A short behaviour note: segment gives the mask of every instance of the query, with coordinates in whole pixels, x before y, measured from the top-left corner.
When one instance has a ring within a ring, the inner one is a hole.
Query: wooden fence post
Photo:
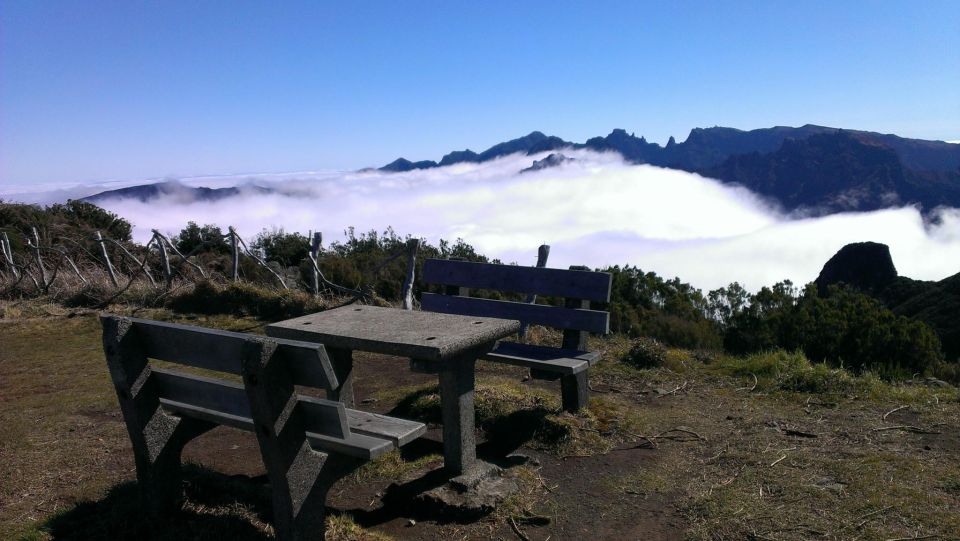
[[[538,257],[536,265],[537,268],[544,268],[547,262],[551,246],[543,244],[538,249]],[[518,333],[519,338],[523,339],[526,335],[529,324],[522,321],[521,327]],[[525,301],[528,304],[533,304],[536,300],[536,294],[529,294]]]
[[[153,239],[156,243],[158,247],[161,261],[161,267],[164,274],[165,284],[165,289],[169,290],[172,284],[172,276],[168,254],[167,253],[165,244],[158,234],[154,233]]]
[[[418,250],[420,245],[420,239],[413,238],[407,241],[408,253],[408,260],[406,276],[402,289],[403,309],[408,310],[413,310],[413,289],[416,259]]]
[[[0,241],[0,245],[3,249],[3,254],[6,261],[16,279],[20,279],[20,273],[16,266],[13,256],[12,247],[10,243],[9,238],[6,232],[3,232],[3,237]]]
[[[32,235],[33,237],[32,242],[29,243],[33,250],[35,259],[39,268],[41,280],[41,283],[45,289],[48,285],[47,274],[41,258],[39,236],[36,227],[32,227]]]
[[[120,287],[113,267],[107,251],[106,244],[100,232],[101,231],[96,231],[96,240],[100,247],[111,281],[115,287]]]
[[[322,240],[322,233],[319,231],[312,233],[311,245],[308,257],[310,258],[313,264],[312,278],[312,282],[311,284],[314,295],[319,295],[319,273],[317,269],[317,260]]]
[[[232,226],[228,227],[232,254],[232,279],[235,283],[239,278],[239,252],[236,232]]]

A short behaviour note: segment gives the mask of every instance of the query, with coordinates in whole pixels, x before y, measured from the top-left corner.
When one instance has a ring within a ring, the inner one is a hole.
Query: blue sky
[[[662,143],[671,135],[682,141],[691,128],[722,125],[746,129],[809,123],[886,132],[926,139],[960,140],[960,2],[656,2],[158,2],[65,2],[6,0],[0,5],[0,184],[13,185],[235,173],[355,168],[381,165],[397,157],[437,159],[450,149],[478,149],[537,130],[578,142],[619,127]]]

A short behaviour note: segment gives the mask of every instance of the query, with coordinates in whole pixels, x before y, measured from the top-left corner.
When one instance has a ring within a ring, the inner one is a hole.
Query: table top
[[[517,332],[520,325],[518,321],[367,306],[350,305],[271,324],[265,328],[267,336],[323,343],[328,347],[372,352],[427,360],[444,361],[473,348],[488,344]]]

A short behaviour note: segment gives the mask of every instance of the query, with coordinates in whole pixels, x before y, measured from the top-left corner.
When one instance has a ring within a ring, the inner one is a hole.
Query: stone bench
[[[436,259],[426,259],[423,268],[423,282],[444,287],[443,294],[424,292],[420,303],[424,311],[519,320],[523,325],[536,324],[562,329],[564,338],[558,347],[501,341],[493,350],[482,357],[486,360],[530,368],[533,379],[560,380],[564,410],[576,411],[586,405],[588,396],[587,368],[599,359],[599,353],[587,351],[587,337],[590,332],[604,334],[609,333],[609,312],[590,309],[590,302],[609,303],[612,279],[610,273],[592,272],[583,267],[572,267],[568,270]],[[471,288],[525,295],[531,302],[537,295],[564,298],[564,306],[552,306],[527,302],[470,297]]]
[[[105,355],[133,448],[141,497],[145,510],[156,520],[177,507],[181,499],[180,468],[182,448],[192,439],[220,425],[255,432],[271,486],[276,536],[283,540],[323,538],[326,494],[333,483],[366,461],[403,445],[425,433],[424,424],[346,408],[343,403],[297,394],[295,386],[335,389],[338,381],[323,345],[146,320],[106,315],[101,317]],[[157,366],[151,359],[242,377],[243,383]]]

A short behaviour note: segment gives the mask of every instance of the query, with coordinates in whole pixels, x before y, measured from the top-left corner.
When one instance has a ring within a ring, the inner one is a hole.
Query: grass
[[[682,536],[692,540],[745,539],[886,539],[928,536],[952,540],[960,530],[960,394],[958,388],[888,382],[872,374],[857,375],[811,362],[800,354],[778,351],[739,358],[668,348],[660,365],[641,369],[621,361],[632,341],[616,336],[590,343],[605,355],[590,371],[593,391],[588,409],[576,415],[561,412],[556,382],[518,381],[510,370],[483,369],[477,385],[477,425],[488,442],[542,457],[543,469],[532,464],[512,469],[522,488],[487,519],[468,524],[418,524],[399,537],[514,538],[507,518],[512,518],[535,539],[564,537],[566,515],[595,526],[621,520],[623,529],[652,513],[676,516]],[[93,312],[34,302],[0,302],[0,481],[0,539],[159,538],[135,519],[132,456],[100,349],[98,323]],[[187,504],[171,523],[172,538],[270,539],[269,502],[261,484],[192,466],[187,472]],[[430,452],[412,457],[395,452],[369,463],[345,480],[340,490],[346,494],[416,477],[440,464],[439,456]],[[439,422],[439,396],[434,383],[393,389],[388,378],[371,389],[379,404],[401,415],[434,423]],[[247,332],[262,332],[263,319],[220,314],[177,314],[165,309],[114,307],[111,311]],[[349,505],[328,516],[329,539],[385,540],[389,538]],[[555,473],[573,468],[580,488],[559,482]],[[596,515],[580,514],[587,493]],[[557,337],[534,328],[538,340]],[[551,518],[548,524],[532,524],[543,515]]]
[[[613,398],[595,396],[581,413],[573,414],[562,412],[558,393],[496,376],[485,376],[477,380],[475,399],[476,425],[488,439],[496,442],[506,449],[515,448],[524,445],[560,456],[600,454],[607,452],[627,438],[628,433],[640,430],[640,415]],[[397,405],[390,414],[437,425],[441,418],[439,389],[437,385],[428,385],[383,390],[378,395],[378,399],[385,402],[395,402]]]

